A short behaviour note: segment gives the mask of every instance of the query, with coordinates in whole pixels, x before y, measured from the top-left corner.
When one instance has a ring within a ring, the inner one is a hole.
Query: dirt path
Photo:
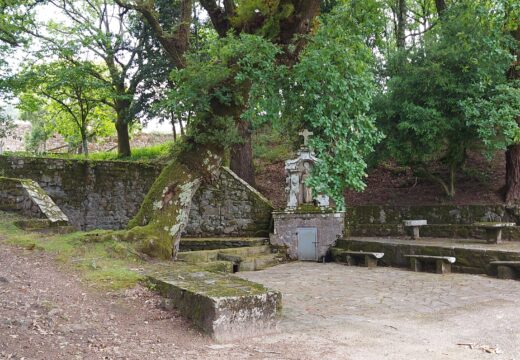
[[[224,359],[307,358],[298,349],[297,343],[289,350],[283,342],[261,345],[248,341],[225,344],[216,344],[193,328],[175,312],[162,310],[160,306],[160,297],[141,286],[123,293],[105,293],[90,288],[76,275],[69,270],[63,269],[46,253],[24,250],[0,244],[0,359],[199,359]]]
[[[388,359],[511,359],[520,357],[520,298],[520,281],[505,281],[479,276],[456,274],[441,276],[389,268],[368,269],[331,264],[292,263],[257,272],[238,274],[283,292],[284,310],[277,332],[227,344],[217,344],[196,330],[177,313],[160,309],[160,297],[142,287],[119,293],[107,293],[91,288],[69,269],[63,269],[49,254],[2,245],[0,240],[0,359],[284,359],[349,359],[353,360]]]

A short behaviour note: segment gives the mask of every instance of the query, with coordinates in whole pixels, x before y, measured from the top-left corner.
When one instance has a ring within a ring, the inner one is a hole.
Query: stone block
[[[497,277],[501,279],[516,279],[517,276],[516,271],[513,267],[505,265],[500,265],[498,266],[497,267]]]
[[[202,271],[196,272],[186,272],[170,270],[148,274],[149,279],[154,284],[161,295],[171,300],[169,305],[176,308],[182,315],[192,320],[195,325],[218,341],[228,341],[257,335],[273,329],[276,325],[277,317],[281,309],[281,293],[270,290],[261,285],[231,276]]]

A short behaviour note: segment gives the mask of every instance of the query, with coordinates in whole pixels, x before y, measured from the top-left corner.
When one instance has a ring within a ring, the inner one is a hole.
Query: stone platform
[[[190,269],[185,266],[175,269],[171,265],[145,273],[159,292],[163,296],[184,316],[191,320],[195,325],[218,341],[226,341],[263,334],[268,330],[274,328],[282,305],[282,296],[280,292],[271,290],[262,285],[226,274]]]
[[[336,249],[346,249],[354,251],[377,252],[385,252],[384,258],[380,259],[380,264],[384,266],[409,267],[409,260],[405,255],[451,256],[457,258],[452,268],[456,272],[479,274],[485,274],[496,276],[496,269],[489,265],[491,261],[520,261],[520,242],[506,242],[499,244],[491,244],[473,239],[424,238],[419,240],[412,240],[396,237],[387,238],[365,237],[353,237],[337,240]],[[330,252],[334,260],[334,247]]]

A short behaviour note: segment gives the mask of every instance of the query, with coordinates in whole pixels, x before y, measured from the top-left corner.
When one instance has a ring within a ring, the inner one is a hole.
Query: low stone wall
[[[257,336],[271,330],[275,326],[282,307],[282,294],[255,283],[225,274],[205,271],[188,271],[176,270],[170,267],[166,270],[151,272],[147,274],[150,281],[154,284],[161,295],[171,301],[171,305],[181,314],[191,320],[195,325],[218,341],[228,341]]]
[[[403,220],[422,219],[427,220],[428,225],[420,228],[421,236],[430,237],[465,238],[485,238],[485,230],[472,225],[477,222],[513,222],[520,223],[520,212],[518,207],[509,207],[502,205],[434,205],[430,206],[358,206],[347,209],[346,222],[345,234],[352,236],[406,236],[406,230],[403,225]],[[520,240],[520,227],[503,229],[503,239],[516,241]]]
[[[352,207],[347,210],[346,217],[348,223],[361,224],[397,224],[409,219],[424,219],[428,221],[428,224],[471,224],[475,222],[497,221],[510,222],[516,222],[520,220],[520,214],[517,208],[503,205],[433,205],[431,206],[358,206]]]
[[[37,182],[69,218],[71,224],[83,230],[98,228],[103,229],[118,229],[124,227],[138,210],[144,197],[161,170],[160,166],[133,162],[113,161],[102,161],[68,160],[49,158],[12,157],[0,156],[0,175],[16,178],[31,179]]]
[[[98,229],[120,229],[125,227],[130,219],[137,213],[144,198],[151,186],[162,170],[162,164],[147,164],[135,162],[70,160],[47,158],[14,157],[0,156],[0,175],[12,178],[31,179],[37,182],[41,187],[67,215],[72,225],[83,230]],[[223,168],[218,180],[211,184],[202,186],[195,195],[192,204],[186,235],[195,237],[214,236],[268,236],[272,207],[267,199],[227,168]]]
[[[227,168],[223,167],[219,175],[219,179],[212,184],[202,186],[195,195],[192,201],[188,224],[185,230],[187,236],[268,236],[272,207],[266,198]]]

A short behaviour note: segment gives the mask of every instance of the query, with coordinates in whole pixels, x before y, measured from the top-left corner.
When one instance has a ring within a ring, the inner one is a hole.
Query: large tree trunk
[[[505,196],[505,200],[507,204],[520,203],[520,144],[513,144],[507,148],[505,156],[506,156],[506,175]],[[517,46],[516,53],[516,60],[511,67],[508,73],[508,78],[511,80],[515,80],[520,79],[520,50]],[[520,47],[520,26],[518,26],[516,30],[511,33],[515,39]],[[517,118],[517,123],[520,127],[520,114]]]
[[[248,122],[240,119],[237,124],[237,128],[239,135],[242,140],[241,142],[232,146],[230,154],[231,155],[230,164],[231,170],[252,186],[255,186],[255,174],[253,162],[252,139],[250,127]]]
[[[115,102],[115,109],[117,117],[115,126],[117,131],[118,151],[118,155],[121,157],[128,157],[131,155],[131,151],[129,135],[128,119],[127,118],[128,110],[130,106],[130,102],[125,100],[120,100]]]
[[[131,153],[128,124],[124,120],[122,121],[118,118],[116,125],[118,144],[118,155],[121,157],[130,157]]]

